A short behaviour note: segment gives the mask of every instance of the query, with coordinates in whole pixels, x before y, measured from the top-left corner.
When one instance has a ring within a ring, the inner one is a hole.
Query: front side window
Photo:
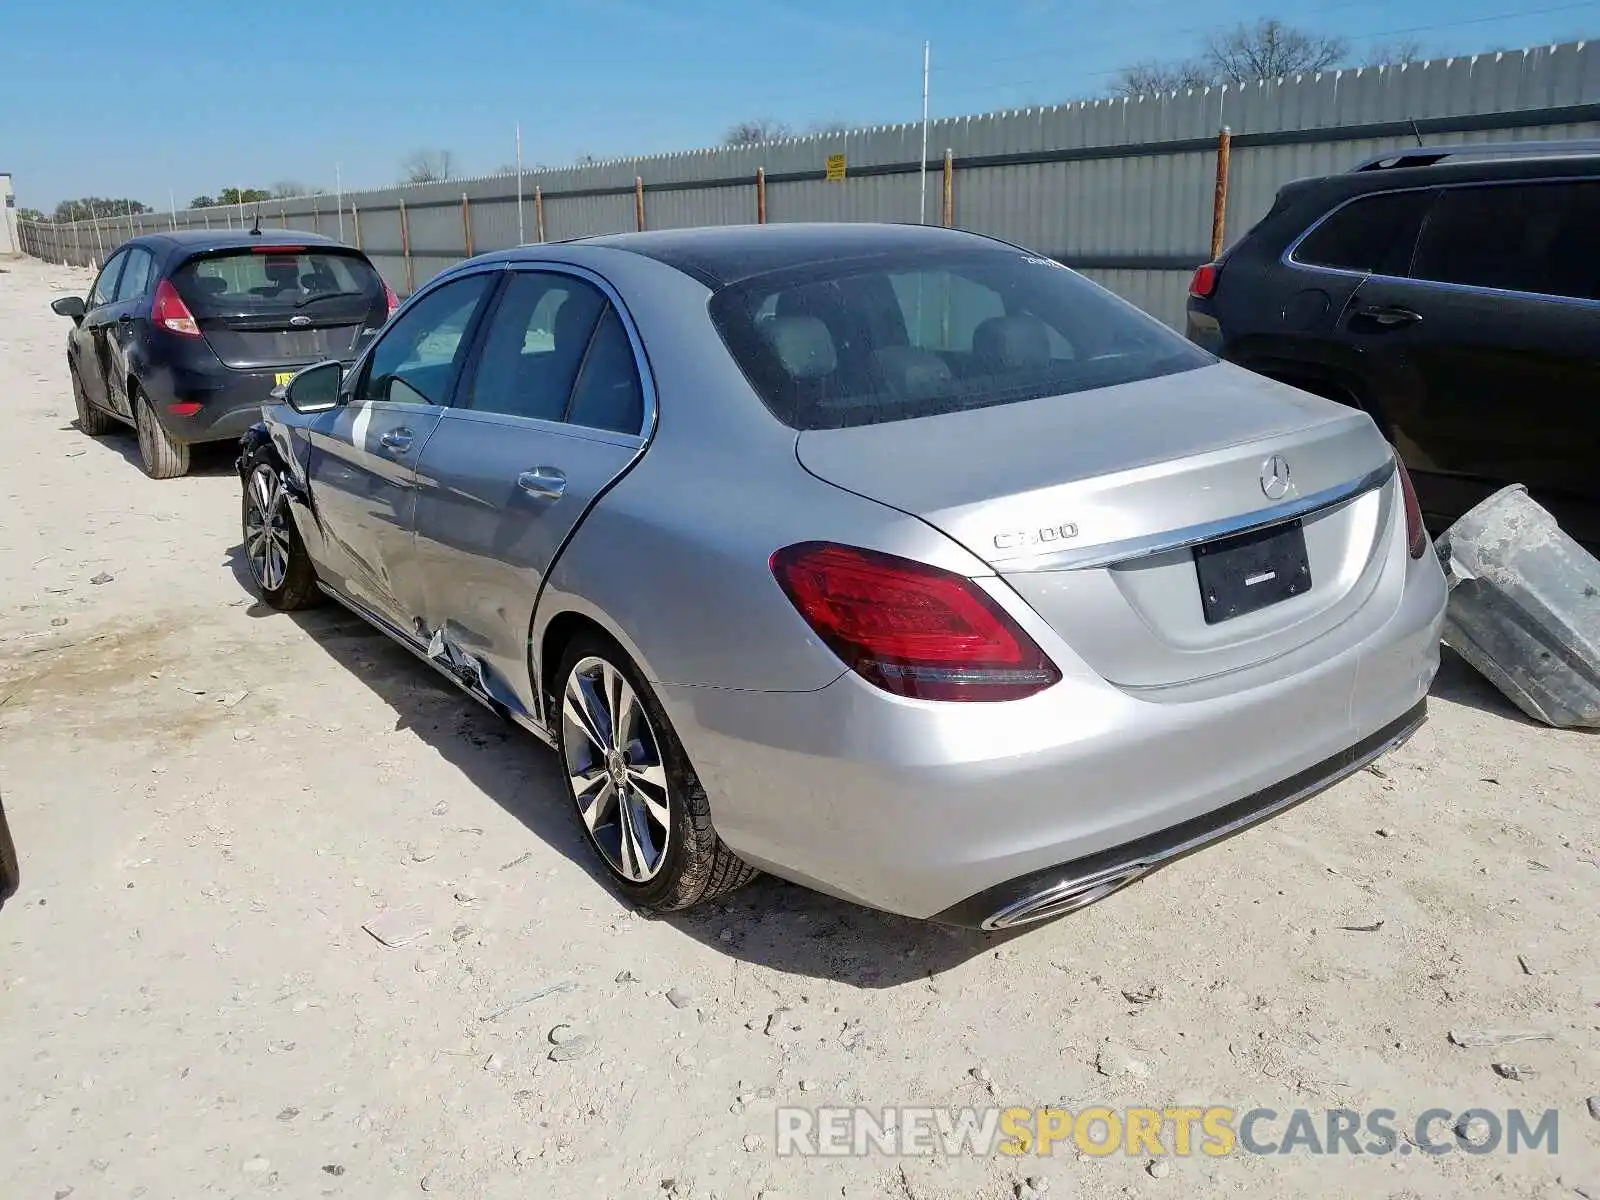
[[[143,248],[135,247],[129,250],[126,263],[116,290],[115,299],[119,303],[138,299],[148,294],[152,287],[155,264],[154,256]]]
[[[594,285],[573,276],[545,271],[514,272],[490,321],[471,387],[461,406],[472,410],[555,421],[562,421],[575,381],[607,299]]]
[[[496,276],[491,272],[471,275],[446,283],[421,298],[387,330],[372,351],[358,395],[359,400],[419,404],[446,404],[464,359],[467,331],[479,306]]]
[[[1600,182],[1510,184],[1445,189],[1424,228],[1413,271],[1417,278],[1466,286],[1600,300]]]
[[[112,257],[101,270],[90,292],[87,307],[91,309],[109,303],[115,294],[119,275],[128,257],[128,251]]]
[[[1292,258],[1301,264],[1393,276],[1405,276],[1419,230],[1434,193],[1422,190],[1366,196],[1342,206],[1313,228],[1296,249]]]
[[[719,291],[710,302],[711,317],[729,351],[773,414],[795,429],[840,428],[1079,393],[1209,365],[1215,359],[1154,320],[1052,261],[1005,248],[937,254],[913,252],[825,264],[757,276]]]

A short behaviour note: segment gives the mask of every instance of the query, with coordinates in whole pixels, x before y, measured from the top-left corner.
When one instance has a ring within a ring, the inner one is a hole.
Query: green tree
[[[207,194],[202,194],[192,198],[189,202],[188,207],[192,209],[207,208],[216,206],[218,202],[216,198]]]
[[[257,188],[243,188],[232,187],[223,189],[218,195],[217,202],[224,205],[233,204],[248,204],[267,200],[271,198],[271,193],[266,190]]]
[[[58,223],[92,219],[124,218],[131,213],[135,215],[151,211],[147,206],[140,202],[124,198],[90,197],[63,201],[56,206],[53,216]]]
[[[42,222],[48,219],[46,214],[38,209],[25,207],[16,210],[17,218],[21,221],[26,221],[36,223]]]

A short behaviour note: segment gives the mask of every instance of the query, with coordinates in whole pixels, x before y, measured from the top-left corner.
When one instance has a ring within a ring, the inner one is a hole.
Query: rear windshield
[[[286,250],[279,253],[265,246],[198,257],[180,267],[173,279],[185,303],[199,317],[214,313],[266,312],[290,308],[301,308],[334,297],[372,301],[383,298],[383,284],[373,267],[360,255],[335,249]]]
[[[1169,329],[1054,261],[1016,251],[986,249],[935,256],[924,252],[859,259],[758,276],[719,291],[710,302],[711,317],[731,353],[769,409],[790,427],[801,430],[850,427],[1063,395],[1189,370],[1216,360]]]

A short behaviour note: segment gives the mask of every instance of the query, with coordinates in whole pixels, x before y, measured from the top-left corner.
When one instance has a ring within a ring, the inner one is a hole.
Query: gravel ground
[[[131,435],[92,440],[76,430],[54,295],[88,288],[84,272],[12,261],[0,276],[0,387],[8,423],[0,461],[0,786],[24,864],[24,889],[0,915],[0,1156],[7,1197],[661,1197],[893,1197],[1344,1196],[1600,1198],[1600,1123],[1585,1107],[1599,1091],[1600,738],[1531,726],[1457,660],[1446,660],[1427,727],[1403,750],[1307,804],[1077,915],[1002,942],[891,918],[764,879],[708,912],[652,921],[622,907],[597,876],[561,797],[552,754],[482,712],[400,649],[335,609],[288,618],[253,602],[238,552],[238,491],[228,447],[199,457],[192,477],[161,483],[143,477]],[[1402,1129],[1428,1108],[1559,1110],[1559,1152],[1473,1154],[1144,1156],[778,1158],[775,1104],[1272,1107],[1394,1109]],[[1467,1029],[1535,1030],[1549,1037],[1496,1050],[1457,1047],[1447,1035]]]

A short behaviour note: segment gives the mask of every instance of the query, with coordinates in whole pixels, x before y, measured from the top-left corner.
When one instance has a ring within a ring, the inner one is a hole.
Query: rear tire
[[[315,570],[298,531],[284,487],[280,464],[270,452],[255,451],[244,472],[241,501],[242,547],[252,579],[264,603],[283,612],[311,607],[321,600]]]
[[[134,410],[141,458],[147,475],[156,479],[176,478],[187,474],[190,466],[190,447],[173,439],[160,424],[149,402],[136,387],[129,387],[129,399]]]
[[[111,432],[117,423],[112,416],[92,404],[85,394],[77,368],[69,366],[77,423],[81,431],[89,436],[98,437]]]
[[[665,712],[633,663],[613,641],[594,634],[583,634],[566,647],[557,676],[561,690],[555,724],[562,763],[577,818],[619,892],[639,907],[662,912],[686,909],[731,892],[758,874],[721,841],[713,826],[707,797]]]

